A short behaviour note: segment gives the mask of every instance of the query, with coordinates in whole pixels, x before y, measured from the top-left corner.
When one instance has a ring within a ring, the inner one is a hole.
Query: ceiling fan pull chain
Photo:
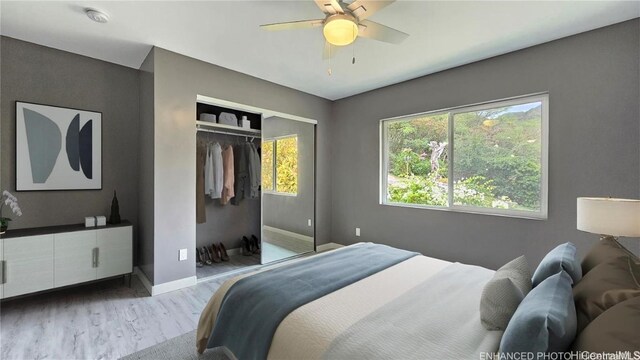
[[[354,41],[352,44],[352,65],[355,65],[356,60],[355,53],[355,48],[356,44]]]
[[[329,54],[330,52],[329,61],[329,67],[327,71],[329,76],[333,75],[332,74],[332,55],[333,45],[330,44],[329,47]]]

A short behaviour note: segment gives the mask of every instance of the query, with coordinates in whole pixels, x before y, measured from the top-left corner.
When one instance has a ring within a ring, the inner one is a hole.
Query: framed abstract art
[[[16,102],[16,191],[58,190],[98,190],[102,188],[102,114],[97,112],[22,102]]]

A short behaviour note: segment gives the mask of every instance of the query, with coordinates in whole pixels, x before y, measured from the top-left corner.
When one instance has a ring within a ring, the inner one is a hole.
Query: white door
[[[54,235],[41,235],[39,236],[30,236],[4,239],[3,249],[3,253],[5,261],[5,272],[4,297],[10,297],[33,292],[49,289],[54,286]]]
[[[97,230],[98,265],[97,274],[97,279],[113,276],[125,274],[132,272],[132,226],[126,226],[124,227],[119,227]]]
[[[95,280],[97,273],[97,267],[94,263],[94,252],[96,248],[96,230],[88,230],[66,233],[54,234],[55,274],[55,287],[59,287],[87,281]]]

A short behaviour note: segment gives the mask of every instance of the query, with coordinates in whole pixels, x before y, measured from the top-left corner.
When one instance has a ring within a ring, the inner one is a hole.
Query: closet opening
[[[315,251],[315,121],[261,109],[198,95],[196,103],[196,264],[196,275],[199,282],[256,269],[265,264],[281,261]]]
[[[197,122],[197,162],[196,167],[198,178],[196,200],[196,275],[199,281],[261,265],[260,232],[261,214],[260,177],[261,114],[254,113],[198,102],[196,106]]]

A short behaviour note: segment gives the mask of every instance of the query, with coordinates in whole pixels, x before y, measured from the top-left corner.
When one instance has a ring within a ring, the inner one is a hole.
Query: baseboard
[[[192,286],[197,284],[197,280],[196,276],[189,277],[156,285],[153,285],[144,273],[137,267],[135,267],[133,272],[140,280],[145,288],[151,296],[154,296],[173,291]]]
[[[151,295],[154,296],[165,293],[196,285],[197,283],[197,277],[195,276],[185,278],[176,280],[164,283],[157,285],[153,285]]]
[[[136,266],[133,270],[133,274],[136,275],[150,295],[152,294],[152,288],[153,286],[150,281],[146,275],[140,268]]]
[[[324,244],[322,244],[317,246],[316,248],[316,252],[322,252],[332,250],[339,248],[344,247],[344,245],[332,242]]]
[[[194,276],[173,281],[157,285],[153,285],[144,273],[138,267],[134,267],[133,274],[137,276],[149,294],[153,296],[177,290],[195,285],[198,283],[197,277]],[[316,252],[323,252],[343,247],[344,245],[332,242],[324,244],[316,246]],[[239,254],[241,249],[239,247],[234,249],[227,249],[229,255]],[[203,279],[204,280],[209,281],[212,279]],[[224,275],[228,275],[226,272]]]

